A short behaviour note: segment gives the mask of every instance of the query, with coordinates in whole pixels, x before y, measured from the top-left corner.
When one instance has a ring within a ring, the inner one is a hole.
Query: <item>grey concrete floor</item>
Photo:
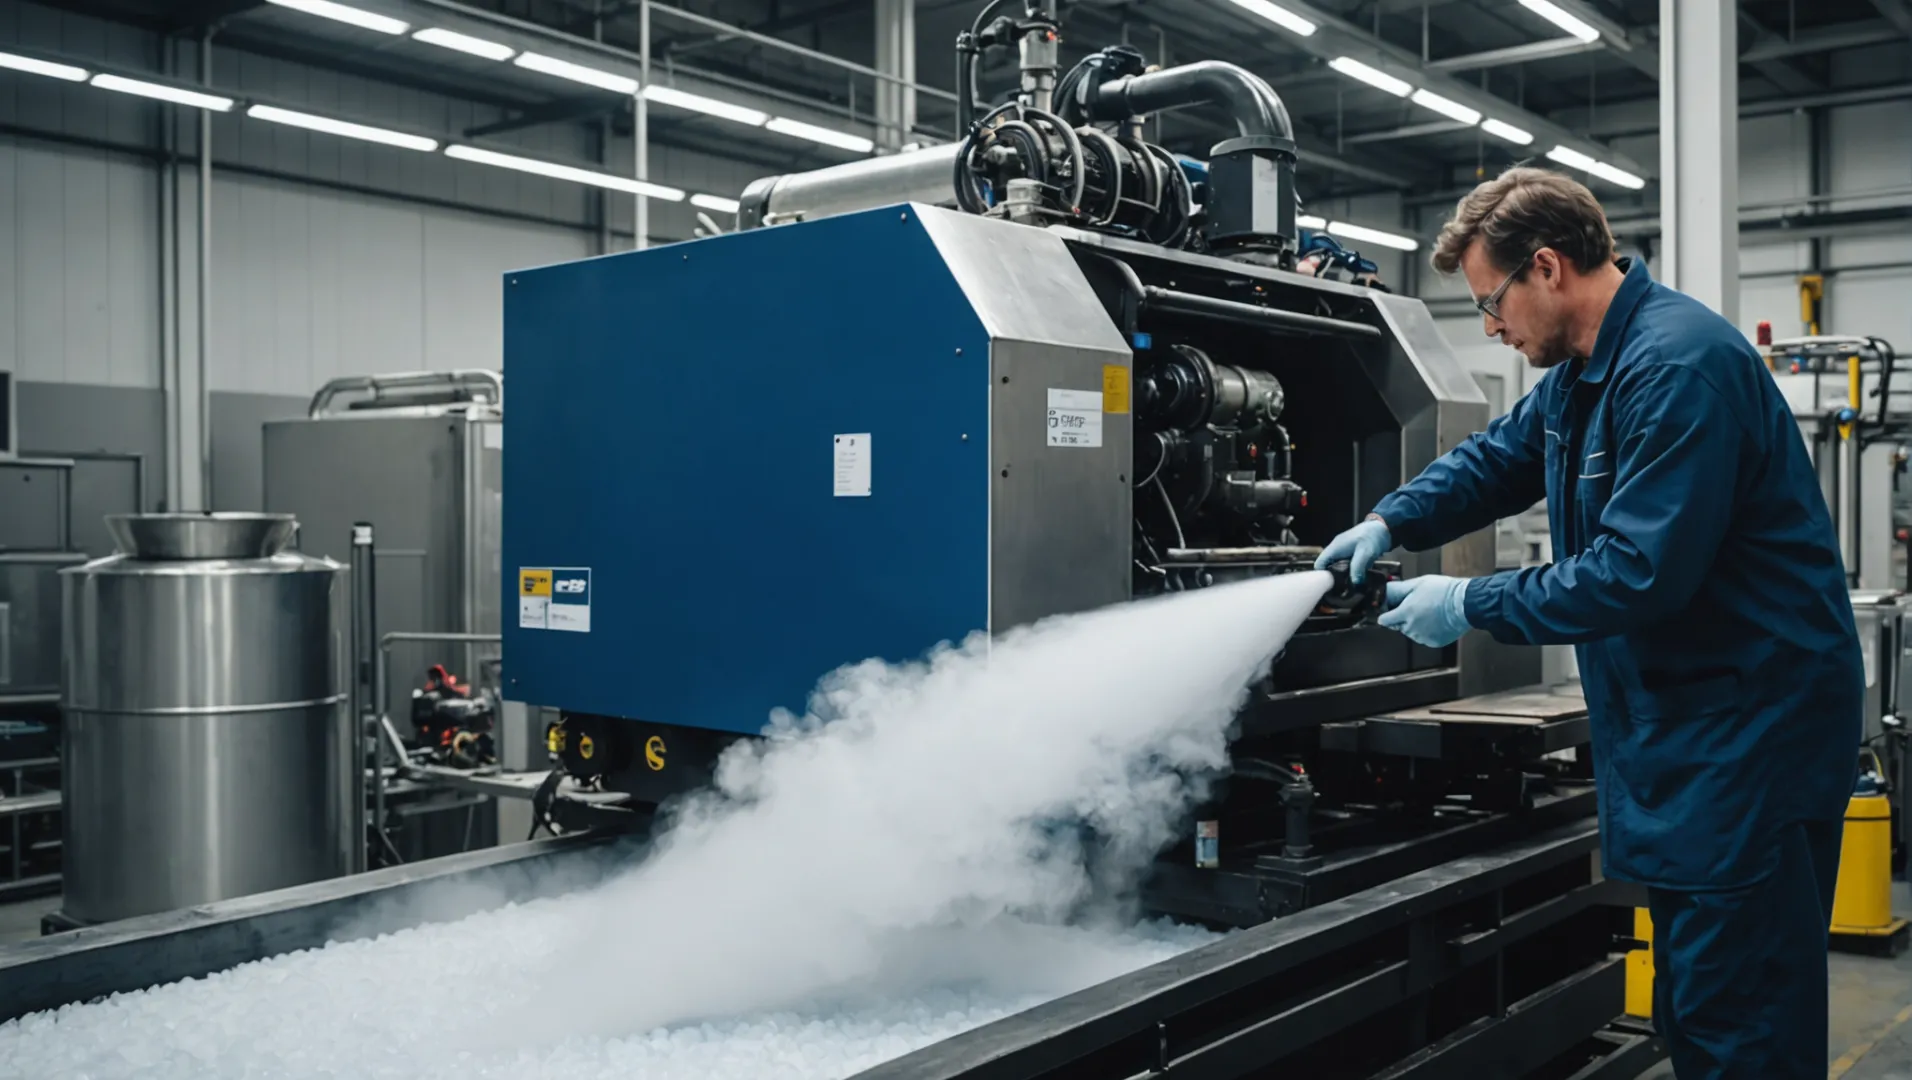
[[[0,946],[13,942],[34,938],[40,936],[40,920],[42,916],[55,910],[60,906],[60,896],[55,895],[0,905]]]
[[[1912,1080],[1912,950],[1895,958],[1887,959],[1835,954],[1830,957],[1831,1003],[1829,1022],[1829,1080]],[[0,906],[0,946],[38,936],[40,916],[59,907],[58,895]],[[1641,1080],[1672,1080],[1672,1070],[1664,1064],[1642,1075]],[[1902,885],[1898,887],[1896,908],[1902,912],[1912,912],[1912,906]]]
[[[1912,1080],[1912,949],[1895,958],[1875,958],[1836,953],[1829,958],[1830,994],[1828,1080]],[[1674,1073],[1664,1063],[1642,1075],[1641,1080],[1672,1080]],[[1903,884],[1895,887],[1895,908],[1902,913],[1912,910]]]

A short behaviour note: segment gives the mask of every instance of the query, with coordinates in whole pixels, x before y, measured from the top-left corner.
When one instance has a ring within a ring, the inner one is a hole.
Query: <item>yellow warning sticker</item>
[[[553,573],[550,569],[520,569],[520,596],[548,597],[552,595]]]
[[[1103,369],[1103,394],[1104,412],[1111,414],[1126,414],[1130,412],[1130,370],[1127,366],[1113,365],[1105,365]]]

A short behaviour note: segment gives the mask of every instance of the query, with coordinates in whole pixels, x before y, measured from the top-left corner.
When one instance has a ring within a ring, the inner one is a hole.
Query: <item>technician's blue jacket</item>
[[[1792,822],[1838,820],[1851,793],[1865,674],[1836,535],[1795,418],[1758,355],[1730,324],[1695,300],[1653,282],[1643,263],[1622,261],[1626,277],[1604,318],[1592,356],[1556,366],[1507,414],[1451,451],[1375,508],[1400,546],[1421,551],[1518,513],[1545,496],[1555,545],[1553,564],[1474,579],[1464,593],[1467,621],[1509,644],[1575,644],[1591,716],[1604,868],[1610,876],[1673,889],[1735,888],[1759,880],[1778,863],[1777,833]]]

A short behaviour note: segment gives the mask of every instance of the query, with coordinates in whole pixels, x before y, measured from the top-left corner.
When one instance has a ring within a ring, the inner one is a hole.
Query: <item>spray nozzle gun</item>
[[[1328,570],[1333,577],[1333,584],[1304,624],[1303,631],[1316,631],[1354,627],[1381,613],[1384,608],[1387,582],[1400,579],[1401,567],[1397,561],[1375,561],[1368,569],[1362,581],[1351,579],[1349,561],[1341,560],[1329,565]]]

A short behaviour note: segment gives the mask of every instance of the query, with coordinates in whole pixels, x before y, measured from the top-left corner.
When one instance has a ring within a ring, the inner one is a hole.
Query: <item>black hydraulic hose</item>
[[[1218,61],[1203,61],[1150,73],[1125,77],[1102,85],[1090,98],[1089,109],[1094,120],[1119,121],[1133,116],[1197,104],[1210,104],[1224,108],[1234,119],[1241,135],[1294,140],[1293,125],[1283,102],[1265,80],[1236,65]]]

